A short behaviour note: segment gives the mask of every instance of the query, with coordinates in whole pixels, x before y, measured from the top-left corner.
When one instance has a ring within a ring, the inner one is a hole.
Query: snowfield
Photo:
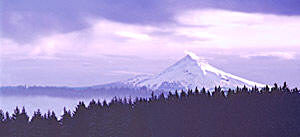
[[[156,75],[141,75],[124,81],[116,82],[113,84],[109,84],[105,86],[111,85],[110,86],[114,85],[130,87],[146,87],[147,89],[154,90],[168,91],[181,90],[193,89],[197,87],[201,88],[204,87],[207,89],[212,89],[216,86],[219,86],[224,89],[232,88],[236,88],[237,86],[241,87],[245,86],[250,88],[255,86],[259,88],[265,86],[265,84],[258,83],[227,73],[221,70],[216,68],[209,64],[204,60],[193,53],[189,52],[186,52],[186,56],[178,61],[177,62],[160,73]]]

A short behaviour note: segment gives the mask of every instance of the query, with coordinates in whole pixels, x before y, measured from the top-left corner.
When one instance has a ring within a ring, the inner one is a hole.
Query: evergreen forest
[[[116,97],[109,101],[98,101],[93,100],[85,104],[85,102],[79,102],[74,111],[64,109],[63,115],[58,115],[53,112],[42,114],[38,109],[31,118],[27,114],[25,108],[21,108],[16,107],[13,114],[0,110],[0,136],[3,137],[300,137],[300,96],[298,88],[289,89],[285,82],[281,87],[276,84],[272,87],[256,88],[238,87],[224,91],[219,87],[215,87],[214,91],[209,91],[204,88],[195,89],[186,91],[176,91],[167,93],[162,93],[158,95],[154,93],[148,98],[120,98]]]

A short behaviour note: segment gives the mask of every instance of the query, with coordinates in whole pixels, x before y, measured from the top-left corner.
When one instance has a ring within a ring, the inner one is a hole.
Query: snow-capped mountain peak
[[[193,89],[197,86],[200,87],[213,88],[216,86],[220,86],[224,88],[234,88],[237,86],[241,87],[245,85],[245,86],[252,87],[256,85],[258,87],[262,87],[265,85],[247,80],[242,78],[225,72],[214,67],[209,64],[202,58],[191,52],[186,52],[186,56],[160,73],[151,77],[147,77],[146,79],[139,80],[132,84],[140,87],[144,86],[150,89],[155,90],[170,90]]]
[[[129,85],[129,87],[145,87],[152,90],[157,90],[168,91],[193,89],[196,87],[204,87],[208,89],[212,89],[216,86],[219,86],[223,88],[233,88],[245,86],[250,87],[255,87],[253,86],[262,87],[266,85],[257,83],[225,72],[212,66],[204,59],[191,52],[186,51],[186,56],[181,59],[174,64],[167,68],[159,74],[151,76],[152,75],[147,75],[137,76],[126,81],[120,82],[125,85]]]

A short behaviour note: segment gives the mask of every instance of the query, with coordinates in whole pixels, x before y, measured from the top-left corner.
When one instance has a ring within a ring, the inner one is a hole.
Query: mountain
[[[153,77],[153,75],[144,74],[142,75],[138,75],[132,78],[122,81],[118,81],[106,84],[93,86],[91,88],[98,89],[102,88],[103,89],[120,88],[141,88],[144,86],[138,86],[138,83],[143,82],[141,81],[147,80]],[[83,87],[85,88],[89,88],[91,87]]]
[[[253,86],[262,87],[266,85],[257,83],[225,72],[214,67],[210,65],[205,61],[199,57],[194,54],[189,52],[185,57],[181,59],[177,62],[160,73],[156,75],[145,75],[137,76],[133,78],[123,81],[121,81],[105,85],[102,85],[102,87],[115,87],[113,86],[126,87],[137,88],[143,87],[151,90],[155,90],[166,91],[194,89],[196,87],[211,89],[215,87],[215,86],[219,86],[224,89],[230,88],[243,87],[244,85],[248,87],[255,87]]]

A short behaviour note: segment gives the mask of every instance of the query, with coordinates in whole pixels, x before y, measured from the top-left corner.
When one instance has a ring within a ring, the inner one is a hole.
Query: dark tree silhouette
[[[224,89],[217,85],[212,92],[203,88],[199,91],[197,87],[195,90],[169,92],[166,96],[164,93],[158,94],[153,91],[150,98],[137,98],[133,102],[130,97],[122,99],[115,97],[109,103],[104,100],[103,102],[92,100],[87,107],[83,102],[79,102],[73,113],[64,107],[64,112],[59,121],[54,112],[49,112],[43,115],[38,109],[34,114],[30,121],[24,107],[21,111],[17,107],[11,117],[8,113],[4,114],[0,109],[0,136],[7,137],[92,137],[164,137],[168,136],[175,137],[204,137],[208,136],[223,137],[264,137],[268,136],[277,137],[296,137],[300,136],[300,106],[300,94],[298,88],[290,89],[284,81],[283,87],[279,86],[275,83],[271,88],[267,85],[263,88],[259,88],[255,86],[249,89],[245,85],[243,88],[237,87],[234,89]]]

